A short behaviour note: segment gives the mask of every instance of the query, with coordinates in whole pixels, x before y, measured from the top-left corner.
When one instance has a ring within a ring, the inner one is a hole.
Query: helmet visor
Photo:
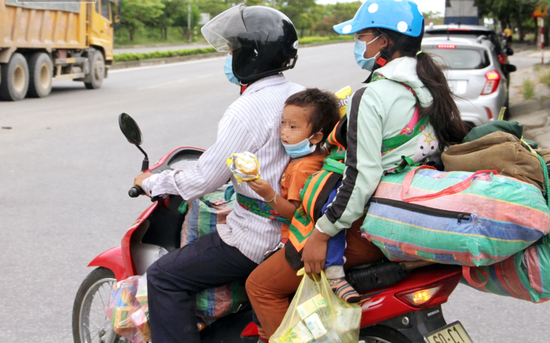
[[[240,43],[237,38],[239,34],[247,32],[242,16],[242,12],[247,7],[243,4],[240,4],[223,12],[211,20],[201,28],[201,32],[210,45],[218,52],[230,52],[240,47]]]

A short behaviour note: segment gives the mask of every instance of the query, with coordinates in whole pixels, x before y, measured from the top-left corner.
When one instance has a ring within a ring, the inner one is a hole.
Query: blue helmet
[[[356,13],[353,19],[334,26],[333,29],[339,34],[345,35],[352,34],[367,28],[382,28],[392,30],[413,37],[418,37],[422,34],[424,25],[424,17],[418,9],[417,4],[410,0],[366,0]]]

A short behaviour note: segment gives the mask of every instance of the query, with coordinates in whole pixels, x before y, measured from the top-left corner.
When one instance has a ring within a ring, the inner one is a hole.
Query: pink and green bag
[[[496,175],[496,171],[460,172],[441,172],[426,166],[410,167],[401,172],[384,176],[371,200],[367,216],[362,227],[363,235],[379,247],[391,261],[424,260],[445,264],[451,264],[467,266],[481,266],[499,262],[525,249],[550,231],[550,211],[543,196],[537,187],[506,176]]]
[[[508,296],[529,301],[536,303],[541,303],[550,300],[550,236],[545,236],[543,240],[514,255],[503,261],[489,266],[475,267],[463,267],[463,276],[467,283],[478,290],[499,295]]]

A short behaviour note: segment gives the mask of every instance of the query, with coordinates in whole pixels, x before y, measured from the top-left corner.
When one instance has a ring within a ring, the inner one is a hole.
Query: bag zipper
[[[380,198],[373,197],[370,201],[376,203],[419,213],[437,217],[449,218],[453,219],[457,219],[459,224],[463,220],[470,221],[472,214],[468,213],[452,211],[445,210],[435,209],[428,207],[415,204],[407,203],[395,200]]]

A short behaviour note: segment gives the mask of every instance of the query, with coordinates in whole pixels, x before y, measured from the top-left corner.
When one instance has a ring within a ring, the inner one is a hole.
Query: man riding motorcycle
[[[169,170],[159,174],[143,173],[136,177],[135,186],[141,186],[146,194],[152,197],[167,194],[178,194],[185,200],[194,200],[221,187],[231,177],[236,193],[259,202],[264,201],[244,183],[238,184],[224,160],[233,153],[247,151],[256,154],[260,165],[270,165],[261,176],[279,192],[279,181],[289,159],[279,140],[280,117],[287,97],[305,88],[285,80],[281,72],[294,67],[297,57],[298,39],[294,25],[285,15],[274,9],[261,6],[247,7],[241,3],[217,16],[204,26],[201,31],[209,43],[218,51],[229,52],[224,68],[229,81],[241,85],[241,96],[227,108],[219,124],[217,140],[200,158],[194,166],[181,170]],[[158,260],[147,270],[149,310],[152,340],[156,342],[200,342],[195,313],[196,293],[208,288],[220,286],[236,280],[245,280],[262,260],[264,253],[278,243],[280,236],[280,222],[251,213],[237,203],[227,218],[227,224],[219,225],[216,232],[200,237],[197,242],[171,252]]]

